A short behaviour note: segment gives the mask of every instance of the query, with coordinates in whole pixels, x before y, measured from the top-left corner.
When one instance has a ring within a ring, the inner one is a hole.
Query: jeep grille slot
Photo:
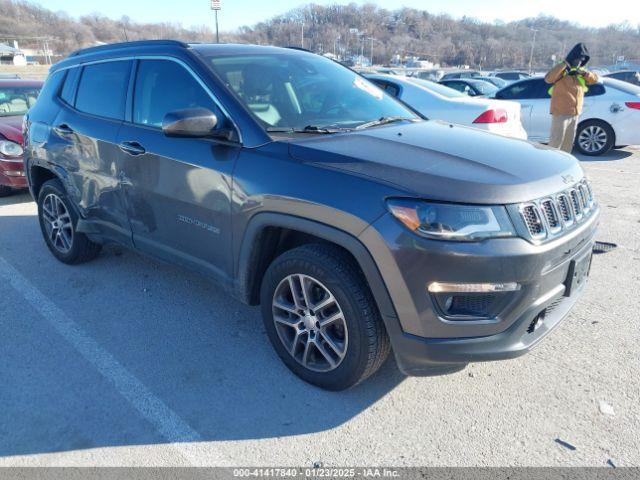
[[[572,223],[573,217],[571,206],[567,197],[565,194],[560,194],[557,198],[559,208],[562,219],[565,224],[569,224]]]
[[[528,204],[523,206],[522,210],[522,215],[524,219],[530,234],[533,238],[540,238],[545,236],[545,229],[541,214],[538,208],[535,204]]]
[[[541,202],[542,209],[544,213],[546,220],[550,230],[555,231],[561,228],[561,223],[557,209],[555,204],[552,199],[546,199]]]
[[[582,206],[578,193],[578,192],[575,188],[570,190],[570,194],[572,205],[576,219],[580,219],[582,215]]]

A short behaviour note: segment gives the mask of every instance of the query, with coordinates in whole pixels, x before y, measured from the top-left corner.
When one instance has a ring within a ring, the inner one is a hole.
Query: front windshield
[[[498,87],[497,87],[489,82],[483,81],[474,81],[473,84],[476,89],[483,95],[489,95],[493,94],[499,90]]]
[[[39,92],[39,88],[33,87],[10,87],[0,86],[0,116],[11,116],[24,115],[35,103]]]
[[[214,56],[208,58],[211,67],[227,86],[257,119],[270,131],[288,130],[302,130],[306,128],[329,129],[351,128],[386,118],[418,118],[414,113],[370,82],[352,71],[324,57],[297,52],[293,53],[270,53],[255,55]]]
[[[454,89],[441,84],[430,81],[412,77],[408,79],[408,80],[416,84],[440,95],[449,98],[467,97],[468,96]]]

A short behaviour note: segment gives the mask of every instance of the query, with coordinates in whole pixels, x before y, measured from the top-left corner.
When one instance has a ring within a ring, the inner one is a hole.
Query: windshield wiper
[[[414,121],[415,119],[411,117],[393,116],[388,116],[386,117],[382,117],[378,119],[369,122],[363,123],[355,127],[356,130],[364,129],[376,126],[397,122],[402,121]]]
[[[302,128],[284,127],[283,128],[277,127],[268,127],[266,130],[271,133],[300,133],[323,134],[329,134],[338,133],[342,132],[349,131],[349,129],[341,128],[321,127],[313,125],[308,125]]]

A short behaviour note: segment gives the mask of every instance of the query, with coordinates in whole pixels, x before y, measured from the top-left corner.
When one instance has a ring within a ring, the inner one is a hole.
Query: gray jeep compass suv
[[[469,362],[512,358],[525,353],[557,325],[580,296],[589,268],[599,208],[577,159],[554,149],[423,118],[354,72],[326,58],[299,50],[242,45],[195,45],[171,41],[145,41],[95,47],[79,51],[53,67],[39,100],[25,120],[25,167],[46,245],[57,259],[71,265],[94,258],[104,243],[117,243],[200,271],[243,302],[261,305],[267,335],[284,363],[305,381],[334,391],[352,386],[375,372],[392,350],[400,370],[413,376],[458,370]]]

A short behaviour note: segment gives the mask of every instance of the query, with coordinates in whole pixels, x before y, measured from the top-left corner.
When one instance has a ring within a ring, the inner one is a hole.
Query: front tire
[[[610,125],[603,121],[599,120],[589,120],[580,124],[576,133],[575,146],[580,153],[589,156],[597,156],[602,155],[608,152],[614,147],[615,141],[615,134]]]
[[[69,200],[62,184],[58,179],[53,179],[44,183],[38,195],[38,214],[41,230],[46,244],[53,255],[60,261],[67,264],[77,264],[86,262],[96,257],[101,249],[101,245],[91,241],[82,233],[76,231],[78,217]]]
[[[264,276],[261,291],[261,305],[264,324],[274,349],[290,370],[307,382],[325,389],[337,391],[351,387],[369,377],[383,364],[390,350],[389,340],[373,297],[357,266],[351,257],[337,247],[321,244],[309,244],[287,251],[272,262]]]

